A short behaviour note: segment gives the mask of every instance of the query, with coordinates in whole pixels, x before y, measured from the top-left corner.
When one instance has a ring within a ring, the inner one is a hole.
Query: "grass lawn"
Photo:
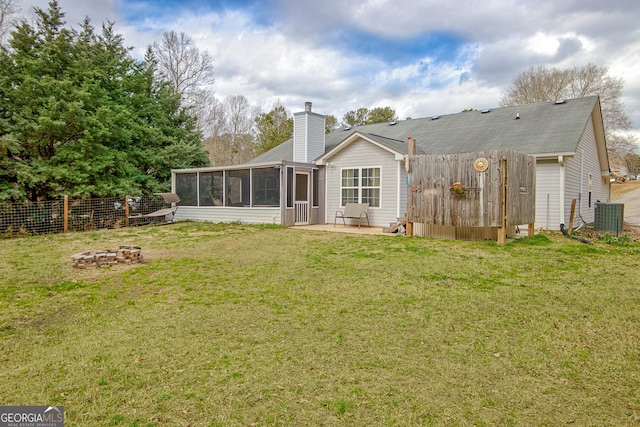
[[[499,246],[492,242],[475,243],[386,236],[364,236],[242,225],[179,223],[174,225],[0,240],[0,405],[65,405],[66,426],[218,426],[449,425],[628,426],[640,424],[640,243],[587,245],[558,235],[540,235]],[[112,248],[122,244],[140,245],[148,264],[84,270],[72,269],[69,256],[82,251]]]

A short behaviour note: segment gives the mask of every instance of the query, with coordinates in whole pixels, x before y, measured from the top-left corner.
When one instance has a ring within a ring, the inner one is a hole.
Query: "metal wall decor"
[[[483,172],[487,170],[489,165],[489,163],[486,159],[481,157],[481,158],[476,159],[474,162],[474,169],[478,172]]]

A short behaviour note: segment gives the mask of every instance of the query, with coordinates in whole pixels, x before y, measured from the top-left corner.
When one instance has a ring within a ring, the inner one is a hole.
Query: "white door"
[[[310,195],[309,186],[310,182],[309,173],[296,172],[295,187],[295,225],[309,225],[309,193]]]
[[[556,162],[538,162],[536,166],[536,211],[535,228],[543,227],[546,230],[559,230],[559,225],[564,222],[562,204],[562,187],[564,184],[561,173],[561,166]]]

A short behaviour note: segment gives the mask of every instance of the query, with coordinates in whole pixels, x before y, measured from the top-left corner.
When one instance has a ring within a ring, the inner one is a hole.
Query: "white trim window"
[[[381,170],[378,166],[377,168],[346,168],[341,170],[341,206],[345,206],[348,203],[369,203],[369,207],[380,207],[381,201]]]

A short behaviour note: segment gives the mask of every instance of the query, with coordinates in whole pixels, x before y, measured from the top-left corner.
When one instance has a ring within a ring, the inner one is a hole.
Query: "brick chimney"
[[[293,162],[309,163],[324,153],[325,149],[325,116],[312,112],[312,102],[305,102],[305,110],[294,114],[293,151]]]

